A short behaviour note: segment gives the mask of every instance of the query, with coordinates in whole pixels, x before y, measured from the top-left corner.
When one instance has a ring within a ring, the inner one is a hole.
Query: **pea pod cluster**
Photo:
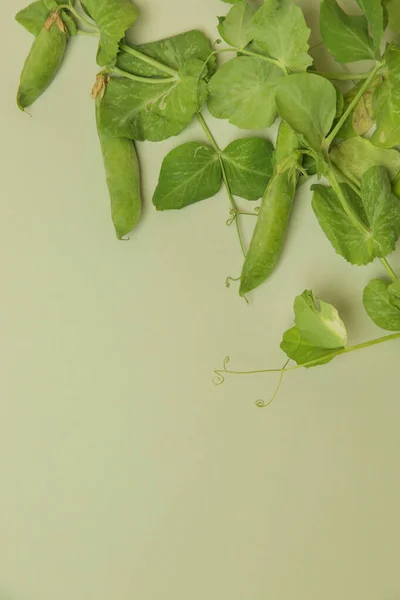
[[[222,187],[228,202],[227,224],[236,230],[242,257],[237,279],[240,295],[246,297],[262,284],[274,285],[269,276],[278,268],[299,183],[310,186],[314,214],[329,243],[349,264],[361,266],[376,260],[381,263],[383,277],[369,282],[362,299],[367,313],[377,326],[396,333],[378,340],[394,339],[400,331],[400,290],[398,278],[387,257],[395,251],[400,231],[400,48],[397,43],[400,33],[400,4],[398,0],[357,0],[362,14],[356,17],[347,14],[335,0],[321,0],[320,31],[323,43],[338,65],[334,72],[317,71],[309,47],[310,32],[301,9],[291,0],[266,0],[257,8],[246,0],[235,0],[224,17],[218,17],[218,46],[197,29],[142,45],[126,43],[126,33],[140,16],[132,0],[68,0],[37,0],[19,12],[16,20],[36,37],[23,69],[16,102],[24,111],[39,99],[59,71],[72,36],[87,34],[99,37],[97,63],[99,67],[92,93],[115,231],[118,239],[125,239],[141,219],[140,173],[137,153],[142,141],[158,142],[181,133],[195,120],[198,125],[196,139],[178,145],[164,158],[152,200],[156,210],[196,210],[195,205],[216,198]],[[335,308],[306,291],[295,300],[295,326],[284,334],[281,348],[298,367],[324,365],[338,354],[350,352],[344,326]],[[209,127],[207,110],[213,117],[228,121],[236,131],[230,144],[221,148]],[[345,63],[357,64],[358,60],[371,65],[371,69],[348,73]],[[250,244],[246,247],[243,229],[254,223]],[[271,126],[279,124],[275,148]],[[221,380],[229,370],[225,366],[216,373]],[[219,65],[219,54],[232,56]],[[378,342],[363,342],[362,347]]]

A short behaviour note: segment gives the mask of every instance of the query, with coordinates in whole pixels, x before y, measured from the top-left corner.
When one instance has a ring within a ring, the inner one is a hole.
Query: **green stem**
[[[137,76],[127,72],[117,67],[110,68],[110,73],[114,73],[126,78],[139,82],[147,84],[163,84],[177,81],[176,80],[175,77],[165,78],[154,78]]]
[[[365,80],[369,77],[369,73],[345,73],[329,72],[309,71],[312,73],[323,77],[332,80]]]
[[[179,76],[178,71],[167,66],[131,47],[125,44],[120,43],[119,47],[125,52],[152,66],[158,70],[166,73],[170,75],[176,79]]]
[[[378,62],[374,68],[370,73],[368,77],[346,110],[343,114],[334,128],[331,132],[325,139],[323,144],[323,148],[327,153],[332,142],[351,113],[352,113],[358,102],[370,85],[383,63]]]
[[[223,378],[223,374],[244,375],[249,375],[271,373],[283,373],[295,371],[302,368],[309,368],[320,364],[321,359],[319,358],[292,367],[280,369],[263,369],[248,371],[234,371],[226,369],[225,364],[223,369],[215,371],[218,377]],[[400,332],[378,338],[362,343],[338,350],[324,356],[324,360],[328,361],[340,355],[347,354],[370,347],[389,341],[400,339]]]
[[[380,261],[383,266],[387,272],[389,276],[392,280],[394,282],[398,279],[394,271],[386,258],[380,258]]]
[[[68,11],[79,21],[83,23],[87,26],[91,28],[96,30],[97,32],[99,31],[96,25],[81,14],[72,6],[68,4],[60,4],[62,5],[58,5],[57,9],[64,9]]]
[[[221,151],[203,117],[201,113],[197,112],[196,115],[199,122],[206,136],[214,150],[218,156],[224,183],[231,206],[234,211],[238,213],[238,210],[232,195],[229,184],[224,164],[222,158]],[[236,217],[235,222],[239,242],[243,255],[246,256],[246,254],[242,237],[238,220]]]

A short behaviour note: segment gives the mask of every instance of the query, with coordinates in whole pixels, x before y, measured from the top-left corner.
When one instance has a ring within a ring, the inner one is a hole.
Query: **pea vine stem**
[[[347,119],[355,108],[360,99],[368,88],[376,75],[382,66],[382,62],[378,62],[369,74],[367,78],[352,101],[343,114],[336,125],[330,133],[325,139],[323,145],[323,149],[327,153],[331,144],[338,133]]]
[[[262,369],[247,371],[238,371],[227,369],[226,366],[229,362],[229,358],[225,358],[223,369],[215,371],[216,377],[215,383],[223,383],[224,379],[224,374],[237,375],[252,375],[270,373],[283,373],[292,372],[302,368],[310,368],[314,366],[318,366],[321,362],[321,358],[312,360],[304,363],[289,367],[270,369]],[[400,332],[388,335],[344,348],[326,355],[323,357],[324,361],[331,360],[340,355],[347,354],[364,349],[390,341],[400,339]]]
[[[99,31],[96,25],[88,19],[83,15],[78,12],[72,5],[68,4],[62,4],[58,5],[57,9],[63,9],[69,11],[76,19],[97,32]]]
[[[164,72],[168,74],[175,79],[179,77],[178,71],[142,53],[136,49],[124,43],[119,44],[120,49],[146,63],[160,71]]]
[[[207,124],[204,119],[203,115],[199,111],[196,115],[199,122],[204,132],[212,147],[216,153],[218,157],[221,169],[223,180],[232,209],[238,215],[239,211],[234,200],[226,173],[225,166],[222,159],[222,154],[220,149]],[[235,218],[234,220],[241,249],[244,257],[246,254],[243,241],[238,218]]]
[[[327,72],[311,71],[315,74],[331,80],[366,80],[369,76],[369,72],[363,73],[348,73],[342,72],[344,73],[334,72]]]
[[[159,78],[143,77],[134,75],[123,70],[117,67],[110,68],[110,72],[114,73],[137,82],[148,84],[163,84],[177,81],[176,80],[175,77],[163,78]]]

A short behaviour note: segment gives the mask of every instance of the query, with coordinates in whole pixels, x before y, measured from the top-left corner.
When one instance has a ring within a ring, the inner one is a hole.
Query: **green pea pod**
[[[298,182],[298,154],[299,142],[293,131],[286,123],[282,122],[279,129],[276,147],[274,173],[266,189],[260,208],[256,225],[247,255],[245,259],[241,275],[241,280],[239,293],[243,296],[263,283],[271,274],[279,261],[284,242]]]
[[[107,183],[111,201],[111,212],[117,238],[121,239],[133,230],[138,222],[141,214],[142,204],[140,186],[140,174],[138,160],[133,141],[129,139],[112,137],[102,131],[99,126],[99,110],[101,99],[99,95],[96,100],[96,112],[98,133],[102,151]]]
[[[30,52],[25,62],[21,75],[20,84],[17,95],[17,104],[22,111],[33,104],[45,91],[51,83],[59,69],[64,56],[68,39],[68,35],[67,30],[60,25],[60,20],[57,20],[47,29],[45,25],[35,39]]]

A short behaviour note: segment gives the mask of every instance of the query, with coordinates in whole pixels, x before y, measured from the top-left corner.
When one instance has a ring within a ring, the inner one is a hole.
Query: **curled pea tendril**
[[[229,227],[234,223],[237,218],[238,212],[240,212],[236,209],[233,209],[233,208],[229,210],[229,214],[232,216],[226,220],[226,225]]]
[[[223,368],[219,370],[214,370],[214,374],[215,374],[212,381],[213,381],[214,385],[218,386],[223,384],[225,381],[225,376],[222,374],[228,372],[226,368],[230,360],[230,358],[228,355],[224,360],[223,364]]]
[[[280,374],[277,386],[271,398],[267,402],[261,399],[256,400],[255,403],[256,407],[261,408],[265,408],[273,403],[277,396],[282,384],[286,369],[291,359],[287,360],[281,369],[267,369],[259,371],[252,371],[244,372],[232,371],[227,368],[231,358],[228,355],[224,360],[222,368],[214,370],[214,375],[212,380],[215,386],[221,386],[226,380],[226,374],[240,375],[261,373],[276,372]]]
[[[228,288],[230,288],[231,283],[234,282],[240,281],[240,277],[236,278],[234,278],[230,276],[228,276],[225,281],[225,286]]]

